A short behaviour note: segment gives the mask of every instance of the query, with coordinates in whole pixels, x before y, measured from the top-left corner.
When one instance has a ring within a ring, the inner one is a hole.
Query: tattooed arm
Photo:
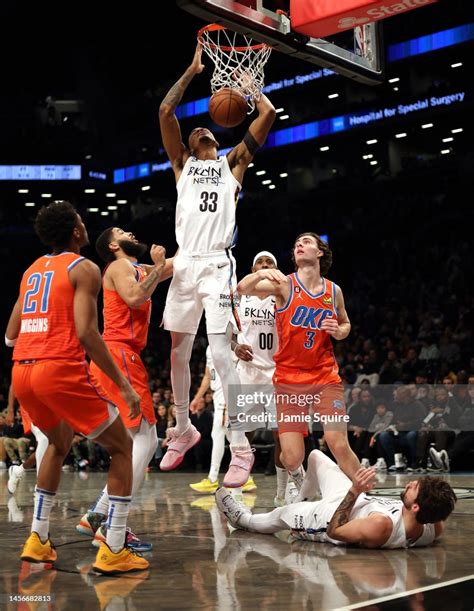
[[[173,85],[161,103],[159,113],[160,126],[163,144],[172,165],[177,182],[185,162],[189,155],[189,151],[182,141],[181,130],[176,116],[175,111],[182,98],[185,91],[194,76],[203,70],[204,66],[201,62],[202,46],[198,43],[192,63],[177,82]]]
[[[373,548],[382,546],[390,537],[392,530],[392,521],[386,516],[379,513],[372,513],[368,517],[349,520],[351,512],[359,495],[370,491],[374,485],[373,481],[375,473],[373,469],[362,468],[356,472],[352,486],[336,510],[327,528],[327,534],[330,538],[347,543],[357,544],[364,547]]]

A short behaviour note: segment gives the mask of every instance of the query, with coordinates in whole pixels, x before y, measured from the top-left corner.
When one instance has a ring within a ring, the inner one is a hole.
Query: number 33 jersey
[[[317,294],[313,294],[306,289],[299,278],[297,273],[290,275],[290,294],[287,302],[283,308],[276,310],[276,325],[278,333],[279,350],[274,357],[277,368],[282,367],[300,370],[311,370],[316,373],[320,370],[333,369],[337,375],[338,369],[333,350],[331,338],[328,333],[321,329],[322,322],[327,318],[333,318],[337,320],[336,299],[338,287],[332,282],[324,278],[322,290]]]
[[[226,156],[221,156],[216,160],[198,160],[193,155],[187,159],[177,184],[176,229],[176,239],[179,246],[186,253],[200,254],[223,250],[231,246],[235,223],[235,213],[238,196],[241,186],[232,173]]]
[[[74,319],[74,298],[75,290],[71,283],[69,276],[70,271],[84,260],[82,256],[69,252],[64,252],[57,255],[46,255],[38,259],[25,271],[20,286],[19,300],[21,311],[21,319],[20,330],[13,354],[13,360],[56,359],[84,360],[85,354],[77,336]]]

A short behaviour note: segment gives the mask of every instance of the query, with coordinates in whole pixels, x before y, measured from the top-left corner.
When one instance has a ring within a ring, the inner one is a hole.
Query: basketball
[[[243,122],[248,110],[248,105],[246,99],[240,92],[235,89],[228,88],[224,88],[213,94],[209,103],[209,113],[213,121],[218,125],[229,128],[234,127]]]

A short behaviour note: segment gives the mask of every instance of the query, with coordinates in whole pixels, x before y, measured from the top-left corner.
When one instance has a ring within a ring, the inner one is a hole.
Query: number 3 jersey
[[[85,354],[77,336],[74,319],[74,298],[75,290],[69,278],[70,271],[85,258],[80,255],[68,252],[64,252],[57,255],[45,255],[36,260],[25,272],[21,281],[19,299],[21,310],[21,320],[20,329],[13,355],[13,360],[56,359],[84,360]]]
[[[237,200],[241,186],[232,173],[226,156],[221,156],[216,160],[199,160],[191,155],[186,162],[177,184],[176,229],[176,239],[180,248],[187,253],[202,254],[210,252],[223,250],[231,246],[235,223],[235,215]]]
[[[324,278],[322,290],[317,294],[310,293],[304,286],[300,280],[297,273],[290,275],[290,294],[287,302],[283,308],[276,310],[276,325],[278,333],[279,350],[274,357],[277,368],[281,367],[299,370],[309,370],[314,372],[331,370],[337,374],[338,368],[334,355],[332,342],[329,334],[320,328],[322,323],[326,318],[333,318],[337,320],[336,297],[338,287],[332,282]]]

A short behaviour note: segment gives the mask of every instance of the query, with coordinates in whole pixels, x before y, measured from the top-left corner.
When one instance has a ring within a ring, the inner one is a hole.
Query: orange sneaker
[[[96,559],[92,567],[94,571],[105,574],[118,574],[146,570],[149,566],[149,562],[139,554],[126,547],[122,548],[119,552],[115,553],[110,549],[106,542],[103,542],[100,547],[97,553]]]
[[[54,546],[49,538],[43,544],[37,532],[32,532],[25,543],[20,557],[22,560],[32,562],[53,562],[58,558]]]

